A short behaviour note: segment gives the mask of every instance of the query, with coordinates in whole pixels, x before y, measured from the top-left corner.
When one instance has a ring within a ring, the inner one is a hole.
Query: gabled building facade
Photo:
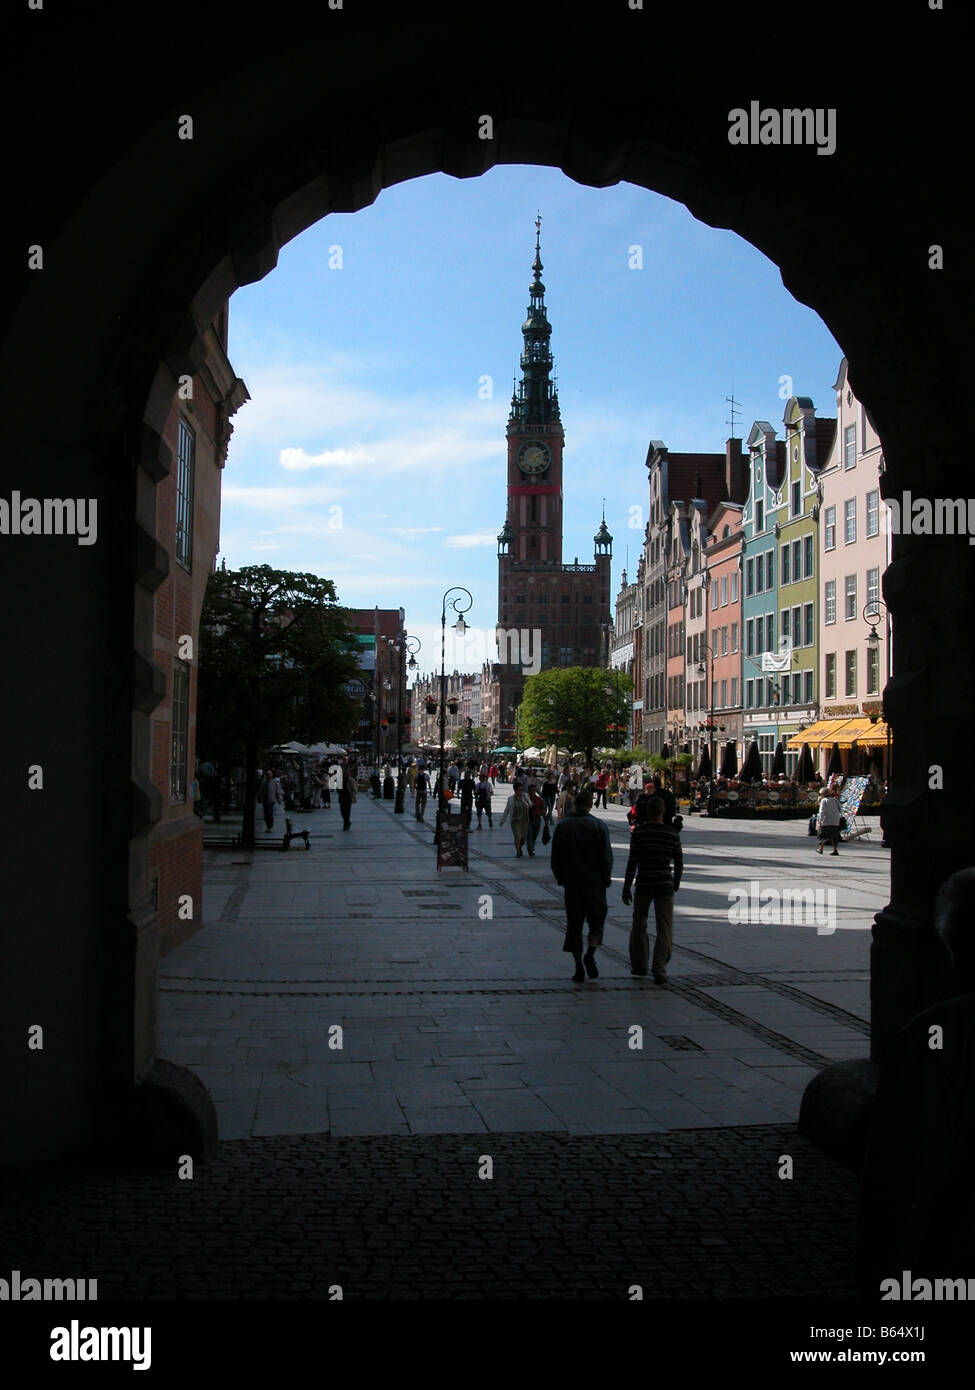
[[[782,482],[785,470],[785,444],[776,439],[775,431],[767,421],[755,421],[746,442],[749,461],[749,487],[742,518],[743,596],[742,600],[743,650],[743,735],[746,745],[757,739],[764,771],[769,772],[779,736],[778,685],[762,656],[768,653],[778,656],[778,547],[772,518],[782,504]]]
[[[784,664],[776,676],[778,695],[778,736],[786,743],[790,735],[815,719],[818,705],[818,574],[820,503],[819,478],[832,443],[836,423],[831,419],[817,419],[811,398],[792,396],[784,410],[784,462],[778,506],[771,513],[778,551],[778,641]],[[792,775],[799,752],[786,750],[786,771]],[[791,643],[791,659],[785,664],[785,654]]]
[[[843,358],[834,386],[837,414],[833,445],[821,474],[821,552],[820,719],[834,722],[844,767],[849,773],[867,773],[875,766],[888,777],[886,732],[881,720],[873,726],[881,711],[883,691],[889,677],[890,633],[881,591],[882,575],[889,562],[889,535],[886,506],[880,494],[884,463],[881,441],[865,407],[855,397],[847,381],[847,359]],[[829,729],[825,729],[820,754],[824,767],[832,746]],[[879,640],[874,649],[866,641],[873,628]]]

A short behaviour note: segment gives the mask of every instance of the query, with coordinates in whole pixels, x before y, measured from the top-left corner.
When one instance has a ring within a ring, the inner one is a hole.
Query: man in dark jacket
[[[662,986],[667,983],[666,967],[672,954],[673,910],[674,893],[679,886],[683,870],[683,859],[679,833],[674,828],[663,825],[664,801],[652,796],[647,807],[647,819],[633,830],[625,873],[622,901],[626,906],[633,902],[633,915],[629,946],[632,975],[641,976],[648,974],[649,950],[647,923],[651,902],[655,910],[656,934],[652,968],[654,981]],[[635,897],[631,898],[631,886],[636,875]]]
[[[599,976],[594,956],[595,949],[602,944],[604,923],[607,912],[606,889],[611,885],[613,857],[608,826],[590,814],[593,796],[587,787],[577,793],[573,811],[557,823],[552,841],[552,870],[557,882],[563,887],[567,922],[563,951],[572,953],[576,968],[573,978],[576,983]],[[583,958],[583,922],[588,924],[588,950]]]

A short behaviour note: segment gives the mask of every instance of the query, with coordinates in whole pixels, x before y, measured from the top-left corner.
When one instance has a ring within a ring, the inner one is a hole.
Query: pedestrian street
[[[872,916],[887,901],[888,855],[875,834],[842,847],[838,859],[818,857],[802,822],[684,820],[684,878],[675,899],[675,948],[666,988],[630,975],[627,945],[631,913],[620,901],[629,832],[621,806],[597,813],[610,823],[615,875],[597,979],[572,984],[572,957],[562,951],[564,912],[545,846],[518,861],[508,828],[497,825],[510,789],[499,784],[494,799],[494,829],[471,830],[469,871],[437,868],[431,823],[418,824],[407,793],[405,815],[394,815],[393,803],[360,796],[345,835],[336,808],[304,814],[313,847],[280,852],[207,851],[203,928],[161,963],[161,1055],[198,1073],[214,1097],[222,1139],[288,1134],[389,1135],[507,1132],[618,1134],[795,1122],[803,1089],[818,1069],[868,1053],[869,932]],[[729,893],[753,894],[760,890],[800,887],[835,891],[835,929],[729,920]]]

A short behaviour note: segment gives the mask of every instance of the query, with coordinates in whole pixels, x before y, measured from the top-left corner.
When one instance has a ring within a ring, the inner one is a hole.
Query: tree
[[[343,687],[358,674],[358,644],[346,611],[337,605],[333,582],[312,574],[281,571],[262,565],[214,572],[209,579],[201,617],[197,714],[197,745],[223,759],[242,756],[246,775],[242,844],[253,847],[257,751],[293,739],[308,743],[352,727],[356,706]]]
[[[562,743],[571,751],[583,751],[590,765],[594,750],[612,741],[612,733],[619,717],[624,688],[619,678],[623,677],[629,700],[629,682],[624,673],[589,667],[567,667],[548,670],[527,678],[517,717],[520,736],[528,742],[541,746],[553,742]]]

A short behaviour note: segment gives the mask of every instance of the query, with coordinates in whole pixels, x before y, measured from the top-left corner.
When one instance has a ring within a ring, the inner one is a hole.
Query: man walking
[[[423,823],[429,788],[429,775],[421,766],[417,771],[415,782],[415,820]]]
[[[482,772],[482,775],[475,789],[475,807],[477,815],[477,829],[482,830],[482,815],[486,812],[489,824],[489,828],[493,829],[492,810],[492,787],[491,782],[486,772]]]
[[[552,870],[558,884],[563,887],[567,922],[563,951],[572,953],[575,963],[574,983],[599,977],[593,953],[602,944],[604,923],[607,912],[606,889],[611,885],[613,858],[609,831],[605,822],[591,815],[592,794],[587,787],[577,793],[572,811],[557,824],[552,841]],[[583,957],[583,922],[588,925],[588,949]]]
[[[460,808],[466,829],[470,829],[474,802],[475,784],[469,768],[465,768],[457,786],[460,802]]]
[[[517,780],[513,784],[513,794],[509,799],[502,817],[501,826],[510,821],[517,857],[523,857],[522,848],[528,833],[530,818],[530,809],[528,801],[524,795],[521,782]]]
[[[672,955],[674,893],[679,887],[683,869],[683,859],[680,838],[676,830],[663,824],[664,802],[660,797],[651,797],[647,806],[647,819],[633,830],[625,873],[622,901],[626,905],[633,904],[633,915],[629,945],[631,972],[634,976],[646,976],[648,972],[649,950],[647,923],[650,905],[654,904],[656,931],[652,968],[654,981],[661,986],[667,983],[666,967]],[[635,896],[630,897],[634,874],[636,874]]]
[[[343,759],[340,768],[341,783],[338,793],[338,801],[343,820],[343,831],[350,830],[350,821],[351,807],[357,796],[357,789],[355,781],[350,772],[347,759]]]

